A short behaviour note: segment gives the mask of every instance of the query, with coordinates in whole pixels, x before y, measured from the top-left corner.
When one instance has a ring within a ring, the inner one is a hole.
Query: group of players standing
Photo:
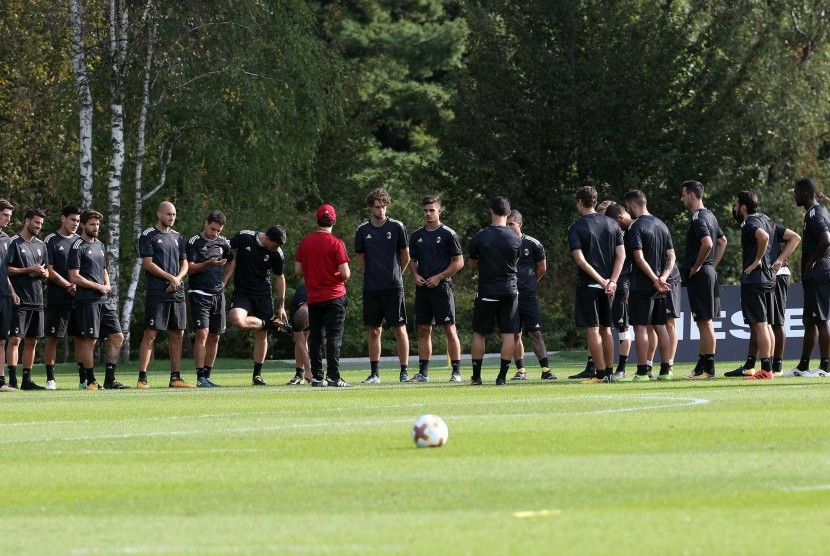
[[[225,286],[233,275],[234,289],[226,319],[235,327],[255,331],[252,384],[261,387],[269,330],[295,334],[296,374],[288,384],[349,387],[339,374],[339,357],[348,302],[345,285],[351,274],[345,244],[331,233],[337,217],[333,206],[322,205],[316,213],[317,230],[302,239],[295,255],[295,273],[304,278],[291,305],[293,327],[289,324],[285,304],[284,254],[285,230],[276,225],[263,232],[242,230],[229,240],[220,235],[227,221],[219,210],[208,214],[202,231],[186,242],[173,227],[177,211],[170,201],[159,204],[156,224],[142,232],[137,246],[147,278],[144,334],[140,345],[137,389],[149,388],[147,372],[158,330],[169,332],[170,388],[217,387],[210,375],[226,325]],[[703,206],[704,188],[698,181],[683,182],[680,199],[692,214],[681,277],[668,227],[650,212],[643,191],[628,191],[620,204],[606,201],[598,207],[596,189],[586,185],[575,194],[579,218],[568,230],[568,244],[577,267],[575,302],[576,325],[585,329],[590,357],[585,371],[570,377],[592,383],[651,380],[655,351],[660,351],[661,363],[657,380],[670,380],[677,339],[675,321],[680,315],[680,283],[686,283],[692,315],[700,332],[700,357],[689,379],[714,378],[716,343],[713,320],[720,313],[717,268],[727,243],[714,214]],[[55,365],[58,337],[74,336],[80,389],[128,389],[114,376],[123,337],[106,267],[106,250],[98,238],[103,214],[65,206],[60,229],[40,241],[39,236],[46,214],[40,209],[27,209],[21,231],[12,238],[0,231],[0,391],[56,389]],[[363,321],[367,328],[370,373],[364,384],[379,384],[382,327],[385,322],[395,336],[400,365],[399,382],[429,382],[433,326],[440,325],[446,337],[452,382],[460,382],[461,349],[456,328],[452,278],[465,264],[458,234],[441,222],[441,199],[431,195],[422,199],[424,225],[408,237],[404,224],[386,215],[392,197],[380,187],[366,198],[371,217],[356,230],[354,248],[363,271]],[[497,324],[501,338],[501,362],[496,384],[506,384],[509,367],[515,359],[515,380],[527,380],[521,330],[530,337],[544,380],[553,380],[542,332],[536,285],[546,271],[545,250],[539,241],[522,233],[522,216],[505,197],[496,197],[489,206],[490,224],[471,239],[467,255],[479,278],[473,314],[472,375],[467,385],[480,385],[486,337]],[[725,375],[767,380],[782,372],[784,310],[790,273],[786,261],[802,238],[758,211],[757,195],[744,190],[735,197],[733,215],[742,228],[741,306],[752,335],[746,364]],[[806,210],[801,274],[804,284],[804,354],[793,374],[807,373],[815,340],[819,340],[822,373],[830,364],[830,219],[813,181],[803,179],[794,185],[794,201]],[[418,332],[418,372],[410,377],[403,275],[408,267],[415,283],[415,319]],[[180,378],[181,355],[188,298],[195,335],[196,386]],[[37,386],[31,375],[37,341],[45,335],[46,387]],[[94,346],[101,338],[107,339],[105,380],[99,385],[93,370]],[[625,374],[631,339],[629,326],[633,326],[637,360],[637,374]],[[14,206],[0,198],[0,230],[10,223]],[[614,370],[611,326],[619,330],[619,365]],[[17,377],[18,351],[23,340],[21,382]],[[44,315],[42,280],[47,279],[47,308]],[[275,309],[271,280],[273,273],[278,303]]]
[[[700,380],[715,378],[716,339],[713,320],[720,312],[719,284],[717,268],[728,243],[713,213],[703,206],[704,186],[698,181],[682,182],[680,199],[692,215],[687,237],[682,273],[678,271],[671,235],[663,222],[649,213],[645,193],[636,189],[625,194],[622,204],[603,203],[604,218],[596,210],[596,190],[585,186],[575,194],[580,218],[568,231],[569,245],[579,270],[576,294],[576,324],[586,329],[591,365],[572,378],[584,378],[588,382],[670,380],[677,341],[675,321],[680,315],[679,285],[685,282],[691,312],[700,334],[699,359],[689,379]],[[752,332],[745,364],[723,375],[754,380],[768,380],[784,374],[782,367],[785,336],[784,320],[790,275],[788,258],[803,238],[760,212],[756,193],[741,190],[734,199],[732,215],[741,228],[742,269],[740,282],[742,315]],[[804,290],[803,319],[805,330],[801,361],[787,375],[796,376],[824,375],[830,365],[830,223],[827,210],[816,200],[820,194],[811,179],[798,180],[793,190],[794,202],[805,209],[801,273]],[[626,375],[625,366],[630,346],[629,322],[634,327],[637,356],[637,374]],[[611,366],[614,350],[610,329],[614,325],[620,334],[620,361],[615,371]],[[818,337],[821,357],[819,371],[809,371],[810,357]],[[660,351],[661,363],[658,377],[652,376],[652,363],[656,349]]]

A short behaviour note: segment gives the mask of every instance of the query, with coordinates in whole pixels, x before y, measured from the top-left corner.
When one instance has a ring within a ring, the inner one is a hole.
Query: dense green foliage
[[[213,374],[224,389],[185,391],[165,388],[161,362],[151,373],[152,390],[90,392],[65,389],[55,392],[1,394],[0,427],[7,481],[3,491],[4,525],[14,533],[0,536],[2,554],[552,554],[821,554],[827,530],[817,524],[826,510],[827,474],[830,470],[826,379],[780,379],[762,385],[741,380],[632,384],[528,383],[472,388],[444,383],[369,385],[337,390],[303,387],[245,388],[251,375],[222,367]],[[440,414],[449,426],[449,444],[439,449],[415,449],[409,436],[413,422],[424,413]],[[268,367],[265,377],[283,383],[292,373]],[[57,376],[62,387],[74,386],[70,373]],[[123,381],[134,378],[135,366],[119,371]],[[362,378],[362,371],[349,370],[348,380]],[[497,369],[486,368],[483,375],[491,382]],[[558,358],[554,369],[569,371]]]
[[[829,19],[824,4],[816,0],[706,2],[622,0],[618,1],[392,0],[309,1],[237,0],[229,1],[156,3],[130,2],[129,54],[125,69],[127,160],[122,188],[122,264],[127,271],[135,254],[132,239],[137,128],[145,56],[150,43],[154,48],[143,191],[150,191],[160,179],[167,147],[172,147],[165,186],[141,210],[142,225],[151,225],[158,200],[172,199],[180,209],[177,226],[186,236],[196,232],[207,209],[220,208],[229,215],[228,233],[280,223],[288,228],[288,284],[296,285],[290,264],[297,241],[313,227],[311,212],[322,200],[336,204],[340,215],[336,231],[351,247],[354,228],[368,215],[362,201],[370,188],[384,185],[395,199],[388,213],[414,230],[421,225],[419,198],[435,192],[445,199],[444,221],[466,239],[485,223],[488,198],[506,193],[525,216],[525,232],[540,239],[548,250],[550,272],[541,285],[549,348],[582,344],[572,325],[572,264],[563,236],[576,215],[572,192],[581,183],[595,184],[604,198],[619,199],[626,190],[639,187],[648,194],[652,211],[670,224],[681,252],[688,217],[677,197],[678,184],[691,177],[707,184],[708,202],[733,240],[738,235],[727,214],[735,192],[747,188],[759,193],[763,211],[798,230],[800,215],[787,193],[794,180],[808,174],[823,184],[830,176]],[[21,209],[36,204],[50,209],[54,226],[59,205],[78,200],[77,103],[70,57],[68,17],[56,17],[50,2],[9,0],[0,7],[0,179],[3,194]],[[94,136],[95,200],[104,206],[110,144],[109,117],[108,1],[85,1],[87,52],[95,105]],[[360,271],[353,275],[345,352],[357,356],[366,348],[360,315]],[[461,336],[466,348],[475,274],[467,268],[456,279]],[[734,242],[723,262],[724,283],[738,279],[739,254]],[[225,353],[245,354],[248,335],[230,333]],[[132,322],[140,322],[140,302]]]

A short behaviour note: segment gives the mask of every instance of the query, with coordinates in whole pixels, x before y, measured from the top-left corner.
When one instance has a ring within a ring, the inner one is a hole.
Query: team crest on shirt
[[[436,242],[438,244],[442,243],[441,242],[441,237],[439,237],[441,236],[437,237]]]
[[[40,249],[37,249],[37,255],[40,256],[42,255],[42,253]]]
[[[94,334],[94,330],[93,328],[89,328],[89,333],[90,335]]]
[[[386,235],[387,239],[391,239],[391,232],[387,232]]]
[[[524,250],[524,256],[529,256],[529,250],[530,249],[526,248]]]
[[[269,260],[270,256],[266,254],[264,257],[263,262],[267,262]]]

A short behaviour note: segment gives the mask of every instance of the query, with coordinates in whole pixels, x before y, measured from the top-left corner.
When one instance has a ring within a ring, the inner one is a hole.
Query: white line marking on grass
[[[783,487],[781,490],[793,492],[804,492],[811,491],[830,490],[830,484],[825,484],[821,485],[799,486]]]
[[[285,544],[281,545],[237,545],[185,546],[155,545],[94,548],[84,547],[71,549],[71,553],[79,555],[106,554],[157,554],[161,553],[190,554],[199,554],[262,553],[331,553],[354,552],[362,553],[381,552],[400,552],[408,548],[402,545],[364,545],[350,544],[328,545],[312,545]]]
[[[280,424],[267,426],[250,426],[224,429],[219,432],[214,429],[202,430],[150,431],[97,435],[86,433],[81,436],[69,436],[9,439],[0,439],[0,445],[50,441],[90,441],[138,438],[167,437],[265,432],[340,427],[352,427],[366,423],[366,419],[341,420],[335,422],[301,423]],[[709,399],[666,396],[644,395],[635,397],[647,400],[661,400],[679,402],[656,405],[635,406],[589,411],[571,411],[559,412],[560,415],[595,415],[672,408],[689,407],[709,403]],[[452,420],[522,418],[538,416],[542,413],[526,413],[518,413],[475,415],[453,415]],[[410,418],[372,420],[373,424],[410,423]],[[619,400],[628,399],[633,396],[601,395],[603,396],[585,396],[598,399]],[[530,401],[570,401],[578,398],[548,397]],[[202,419],[224,415],[242,415],[235,413],[213,415],[205,414],[181,418]],[[397,405],[393,407],[421,407],[423,404],[410,404],[405,406]],[[143,420],[152,420],[169,419],[164,417],[150,417]],[[284,413],[280,412],[258,412],[263,415]],[[47,425],[54,423],[43,421],[38,424]],[[460,402],[442,405],[462,405]],[[480,403],[490,405],[490,401],[481,401]]]
[[[514,512],[513,516],[517,518],[524,518],[543,517],[553,515],[559,515],[563,512],[558,509],[551,510],[543,509],[544,510],[532,511],[522,511]]]
[[[125,454],[138,455],[164,455],[187,454],[207,454],[230,453],[257,453],[263,451],[260,449],[185,449],[181,450],[175,449],[169,450],[73,450],[69,451],[65,450],[56,450],[43,452],[44,454],[53,455],[101,454],[106,455],[106,454],[119,455]]]
[[[678,401],[687,402],[679,404],[667,404],[651,406],[628,407],[612,409],[578,412],[574,412],[570,414],[586,415],[599,414],[614,413],[638,411],[668,408],[675,408],[707,404],[711,400],[700,398],[666,397],[655,397],[654,399]]]

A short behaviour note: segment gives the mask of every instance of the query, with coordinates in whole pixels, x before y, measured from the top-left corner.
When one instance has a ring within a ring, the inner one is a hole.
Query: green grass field
[[[763,383],[721,378],[703,383],[681,380],[669,383],[585,385],[561,379],[580,369],[579,357],[553,359],[559,382],[540,383],[536,367],[529,366],[530,381],[495,388],[495,368],[484,369],[487,386],[475,388],[446,383],[449,371],[433,364],[431,384],[398,384],[396,371],[387,364],[382,385],[362,386],[363,369],[344,372],[353,389],[319,389],[283,386],[294,369],[266,364],[267,388],[251,388],[247,361],[223,361],[214,374],[222,389],[168,390],[163,361],[155,364],[149,391],[80,391],[71,365],[60,367],[59,391],[0,394],[0,441],[3,457],[0,554],[707,554],[825,554],[830,540],[830,402],[830,379],[779,379]],[[451,430],[448,445],[439,449],[416,449],[409,438],[412,422],[423,413],[442,415]],[[134,387],[135,366],[122,366],[118,378]],[[691,366],[677,366],[676,378],[687,375]],[[736,366],[719,362],[719,374]]]

